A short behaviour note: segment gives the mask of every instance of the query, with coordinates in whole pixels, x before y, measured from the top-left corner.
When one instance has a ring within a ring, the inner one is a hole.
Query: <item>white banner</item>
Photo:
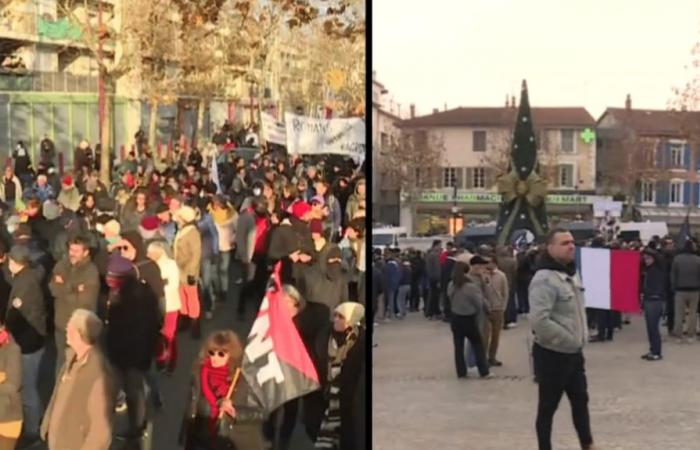
[[[277,121],[274,116],[264,112],[261,113],[262,133],[262,140],[281,145],[287,145],[287,132],[284,124]]]
[[[358,163],[365,159],[366,145],[364,120],[359,118],[329,119],[317,119],[286,113],[285,117],[287,138],[287,149],[290,154],[338,154],[350,156]]]

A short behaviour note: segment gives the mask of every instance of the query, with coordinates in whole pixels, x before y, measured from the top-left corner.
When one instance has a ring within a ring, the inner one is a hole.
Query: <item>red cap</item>
[[[160,225],[160,222],[157,216],[147,216],[142,219],[141,223],[141,227],[146,231],[154,231],[158,229]]]
[[[63,178],[62,183],[64,185],[69,186],[73,185],[73,180],[72,176],[68,175]]]
[[[312,219],[309,224],[310,229],[311,233],[315,233],[322,234],[323,232],[323,223],[321,220],[317,219]]]
[[[298,219],[302,219],[304,215],[311,211],[311,206],[306,202],[302,201],[298,201],[293,204],[291,208],[292,210],[292,215]]]

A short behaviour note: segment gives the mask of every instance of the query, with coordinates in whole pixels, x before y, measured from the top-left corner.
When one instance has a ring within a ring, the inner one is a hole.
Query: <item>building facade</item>
[[[372,180],[372,215],[374,221],[383,224],[398,225],[400,218],[400,191],[392,186],[388,186],[382,172],[380,161],[383,153],[393,146],[397,146],[401,136],[401,130],[396,126],[401,120],[400,106],[391,100],[384,85],[377,80],[376,73],[373,72],[372,83],[372,156],[373,173]]]
[[[627,217],[631,219],[666,222],[671,230],[678,230],[687,213],[694,225],[700,225],[700,150],[698,144],[700,136],[700,112],[676,112],[664,110],[633,109],[629,96],[625,108],[607,108],[597,123],[599,189],[601,193],[617,196],[626,203]]]
[[[410,203],[401,205],[401,225],[410,228],[414,234],[446,233],[450,231],[449,220],[456,218],[465,225],[490,222],[497,214],[500,198],[495,185],[497,177],[508,171],[513,126],[517,113],[516,105],[512,103],[502,108],[459,108],[405,120],[400,123],[401,130],[408,135],[425,134],[429,140],[441,142],[443,149],[442,166],[420,169],[419,190]],[[593,204],[596,200],[596,160],[595,119],[583,108],[531,108],[537,141],[541,174],[549,183],[548,211],[553,220],[592,218]]]

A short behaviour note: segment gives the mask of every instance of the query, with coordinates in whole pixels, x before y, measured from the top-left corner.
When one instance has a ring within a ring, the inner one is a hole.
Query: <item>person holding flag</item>
[[[261,430],[263,414],[260,408],[253,406],[250,387],[245,378],[241,376],[241,360],[244,352],[239,338],[232,330],[215,331],[208,337],[200,350],[198,359],[193,371],[190,389],[189,403],[180,433],[180,444],[184,444],[184,450],[262,450],[264,446]]]

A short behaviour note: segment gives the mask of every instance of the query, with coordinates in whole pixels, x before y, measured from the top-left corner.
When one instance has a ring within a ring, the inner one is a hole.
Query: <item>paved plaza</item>
[[[475,367],[469,370],[469,379],[457,380],[454,366],[452,339],[448,323],[426,321],[420,313],[411,313],[406,320],[380,324],[375,330],[379,346],[373,349],[373,448],[380,450],[441,449],[496,450],[507,449],[528,450],[537,448],[534,427],[537,397],[537,389],[530,374],[526,343],[529,327],[526,319],[520,319],[517,328],[503,331],[498,357],[505,366],[492,369],[496,377],[490,380],[479,380]],[[664,342],[664,360],[657,362],[645,362],[639,357],[648,350],[643,317],[632,315],[632,323],[616,334],[614,342],[590,344],[585,348],[593,437],[601,450],[687,450],[700,448],[700,342],[690,345]],[[564,397],[555,418],[553,442],[555,450],[574,450],[579,448],[572,422],[568,400]]]

